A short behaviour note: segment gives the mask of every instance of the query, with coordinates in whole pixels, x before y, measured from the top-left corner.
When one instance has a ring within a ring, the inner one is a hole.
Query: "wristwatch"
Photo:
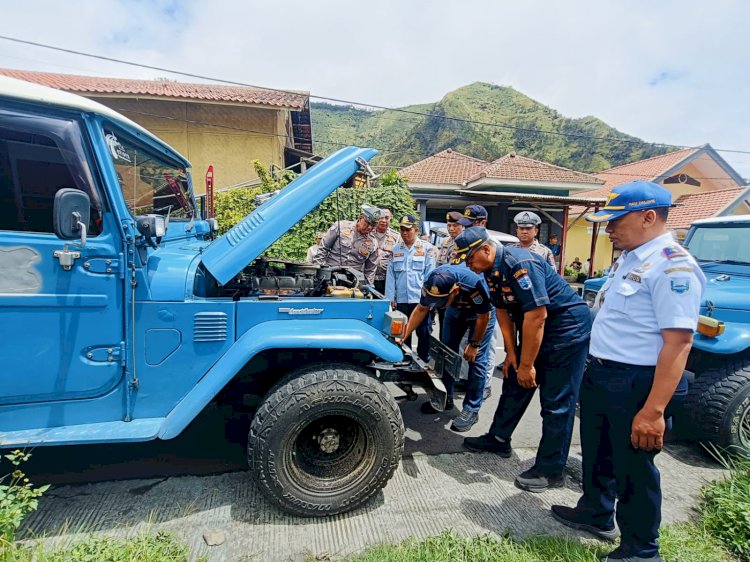
[[[468,344],[470,346],[473,348],[479,348],[481,344],[480,342],[473,341],[469,341]]]

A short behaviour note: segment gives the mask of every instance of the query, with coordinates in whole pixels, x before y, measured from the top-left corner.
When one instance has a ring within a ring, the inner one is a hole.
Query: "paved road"
[[[494,455],[463,452],[461,444],[463,437],[450,431],[445,417],[420,415],[418,401],[400,404],[407,429],[404,459],[391,482],[368,506],[353,513],[326,519],[289,518],[268,505],[247,476],[243,448],[247,419],[224,417],[228,413],[214,407],[193,423],[184,435],[173,441],[131,445],[37,448],[29,468],[35,482],[57,483],[42,499],[39,510],[28,519],[26,530],[30,535],[47,535],[53,543],[77,538],[76,531],[117,534],[139,531],[144,528],[170,530],[189,545],[193,557],[207,556],[210,561],[250,560],[267,562],[304,560],[305,554],[344,556],[378,543],[431,535],[449,529],[468,534],[509,532],[516,536],[541,533],[560,534],[574,533],[556,523],[548,514],[550,503],[573,503],[579,495],[580,459],[578,446],[574,444],[569,465],[570,481],[568,488],[540,494],[524,493],[513,486],[513,477],[532,464],[541,425],[537,406],[528,410],[515,437],[513,458],[505,460]],[[689,518],[702,484],[721,475],[719,468],[692,445],[671,444],[658,458],[665,486],[665,521],[670,522]],[[500,379],[493,380],[493,395],[469,435],[481,434],[488,428],[500,391]],[[202,538],[204,530],[221,529],[227,539],[221,546],[207,547]]]

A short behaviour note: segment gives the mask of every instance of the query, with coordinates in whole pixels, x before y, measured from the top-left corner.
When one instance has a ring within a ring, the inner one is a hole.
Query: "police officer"
[[[384,293],[387,267],[392,258],[394,245],[399,241],[399,233],[391,228],[391,221],[392,215],[390,209],[386,208],[381,208],[381,217],[372,233],[378,243],[379,254],[378,261],[378,265],[375,277],[375,288],[379,293]]]
[[[441,332],[441,341],[454,351],[458,352],[464,335],[468,330],[468,342],[464,349],[464,357],[469,363],[469,383],[464,399],[461,413],[452,421],[451,429],[458,432],[468,431],[478,421],[478,413],[483,401],[485,378],[492,336],[491,328],[495,321],[495,312],[490,302],[488,288],[484,279],[463,266],[443,265],[435,269],[427,279],[422,289],[419,303],[410,315],[405,333],[407,337],[434,309],[447,309],[446,318],[456,316],[456,321],[446,323],[450,328]],[[454,409],[454,380],[449,374],[442,378],[447,391],[446,412]],[[438,413],[427,401],[421,407],[422,412],[428,414]]]
[[[455,238],[463,231],[464,227],[460,221],[464,218],[461,212],[455,211],[451,211],[446,214],[446,225],[448,236],[440,243],[438,255],[437,265],[445,265],[450,263],[455,246]]]
[[[325,266],[348,266],[362,272],[369,284],[373,284],[378,261],[378,252],[377,241],[372,234],[373,229],[380,219],[381,215],[380,209],[366,205],[362,205],[361,214],[357,221],[339,221],[331,226],[321,240],[319,249],[314,259],[314,263]]]
[[[541,219],[537,214],[529,211],[522,211],[513,218],[517,226],[517,236],[519,239],[519,243],[508,244],[509,246],[523,248],[531,252],[539,255],[551,265],[556,268],[555,256],[552,250],[538,241],[536,237],[538,236]]]
[[[385,289],[385,296],[392,304],[393,308],[409,316],[420,300],[421,290],[425,280],[435,267],[436,253],[435,247],[431,244],[418,238],[418,221],[414,215],[404,215],[399,224],[401,239],[393,248],[393,258],[387,267]],[[416,329],[418,340],[417,355],[426,362],[429,358],[429,344],[430,328],[429,317],[425,319]],[[410,337],[405,339],[406,346],[410,346],[411,342]]]
[[[662,447],[665,428],[665,411],[684,370],[697,321],[705,278],[694,259],[674,241],[666,226],[672,193],[652,182],[634,181],[614,188],[604,209],[585,217],[589,222],[607,222],[606,231],[615,248],[623,251],[594,302],[597,313],[593,327],[589,361],[581,391],[581,437],[583,460],[583,495],[575,508],[552,505],[553,516],[563,524],[587,531],[601,538],[616,538],[615,515],[621,534],[620,546],[605,560],[659,561],[658,533],[661,517],[660,475],[653,459]]]
[[[564,471],[567,461],[574,421],[578,393],[587,353],[591,322],[588,306],[541,256],[520,248],[507,248],[491,239],[484,228],[473,226],[457,237],[457,261],[465,260],[470,269],[486,276],[505,344],[506,356],[503,368],[504,380],[501,398],[489,433],[479,437],[464,439],[465,446],[472,450],[494,452],[506,458],[511,456],[511,436],[533,396],[539,385],[542,411],[542,435],[534,466],[517,477],[514,484],[522,489],[538,493],[552,487],[563,487],[565,483]],[[521,349],[517,350],[516,330],[510,317],[516,321]]]

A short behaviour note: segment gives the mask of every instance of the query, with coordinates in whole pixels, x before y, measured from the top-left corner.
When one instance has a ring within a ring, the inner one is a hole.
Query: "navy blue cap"
[[[672,195],[670,191],[656,183],[645,181],[635,181],[620,185],[612,189],[605,206],[597,212],[588,214],[585,218],[590,222],[604,222],[617,219],[630,212],[656,208],[672,207]]]
[[[488,215],[486,208],[480,205],[470,205],[465,208],[462,218],[458,220],[459,223],[466,227],[472,226],[475,221],[487,219]]]
[[[406,215],[401,218],[399,225],[400,227],[411,228],[415,227],[418,223],[418,219],[413,215]]]
[[[446,303],[453,289],[457,284],[456,276],[447,268],[438,268],[432,272],[425,281],[422,287],[421,292],[420,304],[429,307],[440,307]]]
[[[459,264],[466,260],[471,254],[475,250],[491,240],[486,228],[477,226],[468,228],[458,235],[455,240],[455,256],[450,263],[455,264]]]

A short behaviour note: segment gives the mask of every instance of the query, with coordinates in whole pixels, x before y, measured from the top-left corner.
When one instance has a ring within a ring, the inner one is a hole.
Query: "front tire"
[[[385,486],[397,467],[403,451],[404,426],[398,406],[384,385],[357,367],[350,365],[316,366],[300,369],[287,382],[272,390],[258,410],[251,424],[248,440],[248,455],[249,465],[261,490],[270,501],[286,512],[303,516],[333,515],[357,508]]]
[[[736,452],[741,450],[750,451],[750,358],[736,358],[697,374],[685,404],[699,438]]]

